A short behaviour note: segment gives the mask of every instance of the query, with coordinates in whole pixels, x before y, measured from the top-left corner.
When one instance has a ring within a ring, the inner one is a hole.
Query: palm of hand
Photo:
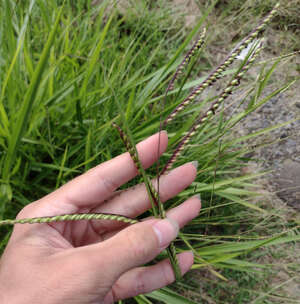
[[[77,298],[79,303],[110,303],[116,300],[153,290],[170,283],[174,278],[172,270],[167,260],[151,267],[136,267],[153,259],[162,249],[157,247],[157,239],[154,235],[152,226],[159,220],[151,219],[130,227],[123,223],[111,221],[90,221],[64,222],[16,226],[0,264],[0,282],[2,282],[7,294],[12,285],[19,285],[20,290],[29,290],[19,303],[27,303],[50,292],[49,301],[45,299],[42,303],[75,303]],[[92,169],[83,175],[73,180],[54,192],[24,208],[18,218],[48,216],[70,213],[109,213],[120,214],[134,218],[149,208],[150,204],[144,185],[138,185],[125,191],[115,192],[118,187],[132,178],[137,174],[135,166],[127,152]],[[160,194],[162,201],[169,199],[189,185],[195,177],[196,171],[192,164],[188,164],[174,170],[160,179]],[[168,216],[182,226],[198,214],[200,207],[199,199],[191,199],[169,212]],[[156,159],[158,135],[154,135],[138,145],[138,149],[141,161],[145,168],[150,166]],[[178,258],[183,272],[188,270],[193,260],[191,253],[184,253]],[[167,136],[162,132],[160,143],[161,154],[167,146]],[[11,266],[19,259],[21,252],[23,262],[20,269]]]

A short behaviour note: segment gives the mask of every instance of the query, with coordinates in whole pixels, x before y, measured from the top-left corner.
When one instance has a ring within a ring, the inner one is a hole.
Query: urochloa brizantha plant
[[[255,29],[232,50],[232,51],[216,69],[209,74],[204,81],[194,88],[189,95],[173,109],[161,123],[160,129],[165,128],[175,120],[178,114],[195,101],[196,97],[200,95],[203,91],[225,75],[227,68],[233,63],[243,50],[249,48],[247,54],[224,89],[204,113],[199,113],[199,116],[194,118],[194,121],[191,127],[180,140],[177,145],[173,150],[169,159],[164,165],[157,175],[159,190],[159,176],[169,171],[176,162],[181,153],[200,127],[204,126],[217,111],[227,98],[240,83],[243,77],[247,72],[257,57],[263,46],[263,42],[261,38],[263,32],[270,21],[275,15],[279,5],[277,4],[274,8]],[[113,126],[118,132],[125,146],[143,179],[147,189],[148,195],[152,205],[152,214],[156,217],[163,218],[167,215],[159,196],[159,191],[155,188],[141,165],[132,134],[127,122],[121,106],[117,100],[117,105],[119,109],[121,120],[120,126],[114,123]],[[10,220],[4,220],[0,221],[0,225],[8,225],[32,223],[45,223],[61,221],[94,220],[105,220],[120,221],[131,224],[136,224],[138,220],[115,214],[66,214],[47,217],[29,218]],[[185,69],[196,54],[200,51],[204,44],[205,40],[206,30],[204,29],[199,38],[192,47],[178,66],[167,87],[165,94],[166,99],[169,92],[173,90],[177,81],[183,73]],[[176,248],[173,242],[166,251],[173,267],[176,279],[180,279],[181,275],[176,256]],[[181,235],[181,239],[189,246],[189,242]]]

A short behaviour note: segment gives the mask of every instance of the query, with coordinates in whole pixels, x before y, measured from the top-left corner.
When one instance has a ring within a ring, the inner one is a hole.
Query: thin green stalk
[[[115,126],[119,132],[121,137],[137,168],[139,173],[142,175],[147,190],[148,196],[151,202],[152,206],[153,213],[155,217],[165,218],[166,214],[162,203],[160,200],[159,194],[154,188],[151,182],[145,172],[139,158],[135,143],[126,119],[125,114],[118,99],[115,97],[123,123],[125,128],[125,132],[122,131],[120,127],[118,127],[115,123],[114,127]],[[182,277],[180,268],[176,253],[176,249],[173,241],[166,250],[171,264],[175,275],[176,280],[178,280]],[[160,206],[159,207],[159,214],[157,214],[156,205]]]
[[[137,151],[131,143],[128,137],[125,133],[117,124],[113,122],[112,124],[117,130],[125,146],[127,151],[130,155],[136,167],[138,172],[144,177],[143,172],[144,171],[138,156]],[[145,174],[145,176],[147,181],[145,184],[148,192],[148,188],[149,190],[148,195],[150,195],[151,199],[152,209],[155,217],[157,217],[156,205],[158,204],[158,195],[156,195],[156,192],[151,182]]]
[[[153,186],[151,182],[145,174],[146,182],[145,183],[148,193],[148,195],[151,201],[152,205],[153,212],[155,217],[166,218],[166,213],[158,193]],[[137,151],[134,145],[131,144],[129,138],[122,130],[117,124],[113,123],[113,125],[118,131],[123,142],[124,142],[125,146],[131,157],[139,173],[144,177],[143,173],[144,169],[143,169],[138,157]],[[176,254],[176,250],[175,246],[172,241],[170,245],[166,250],[174,272],[176,280],[181,279],[181,273],[178,260]],[[157,216],[156,209],[157,204],[159,208],[159,212]]]

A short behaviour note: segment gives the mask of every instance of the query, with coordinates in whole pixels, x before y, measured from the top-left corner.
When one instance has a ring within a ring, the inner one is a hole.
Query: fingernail
[[[197,170],[198,166],[198,161],[192,161],[191,163]]]
[[[153,229],[156,234],[159,241],[159,247],[162,248],[166,247],[171,241],[175,239],[179,231],[179,227],[177,222],[169,218],[168,218],[161,220],[156,223],[153,225]]]
[[[201,202],[201,197],[200,193],[198,194],[196,194],[192,197],[199,199]]]

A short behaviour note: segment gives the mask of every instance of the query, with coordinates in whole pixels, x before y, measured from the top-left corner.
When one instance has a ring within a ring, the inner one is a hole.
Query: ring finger
[[[134,218],[141,214],[151,207],[151,204],[144,184],[140,184],[125,191],[120,192],[120,194],[112,198],[112,199],[91,211],[97,213],[110,213],[123,215],[129,217]],[[179,193],[193,182],[196,176],[196,168],[194,163],[188,163],[173,170],[167,175],[160,177],[160,197],[162,202],[166,201]],[[92,224],[95,231],[101,234],[124,226],[124,224],[119,222],[105,221],[93,221]],[[157,188],[154,180],[153,182],[155,188]]]

